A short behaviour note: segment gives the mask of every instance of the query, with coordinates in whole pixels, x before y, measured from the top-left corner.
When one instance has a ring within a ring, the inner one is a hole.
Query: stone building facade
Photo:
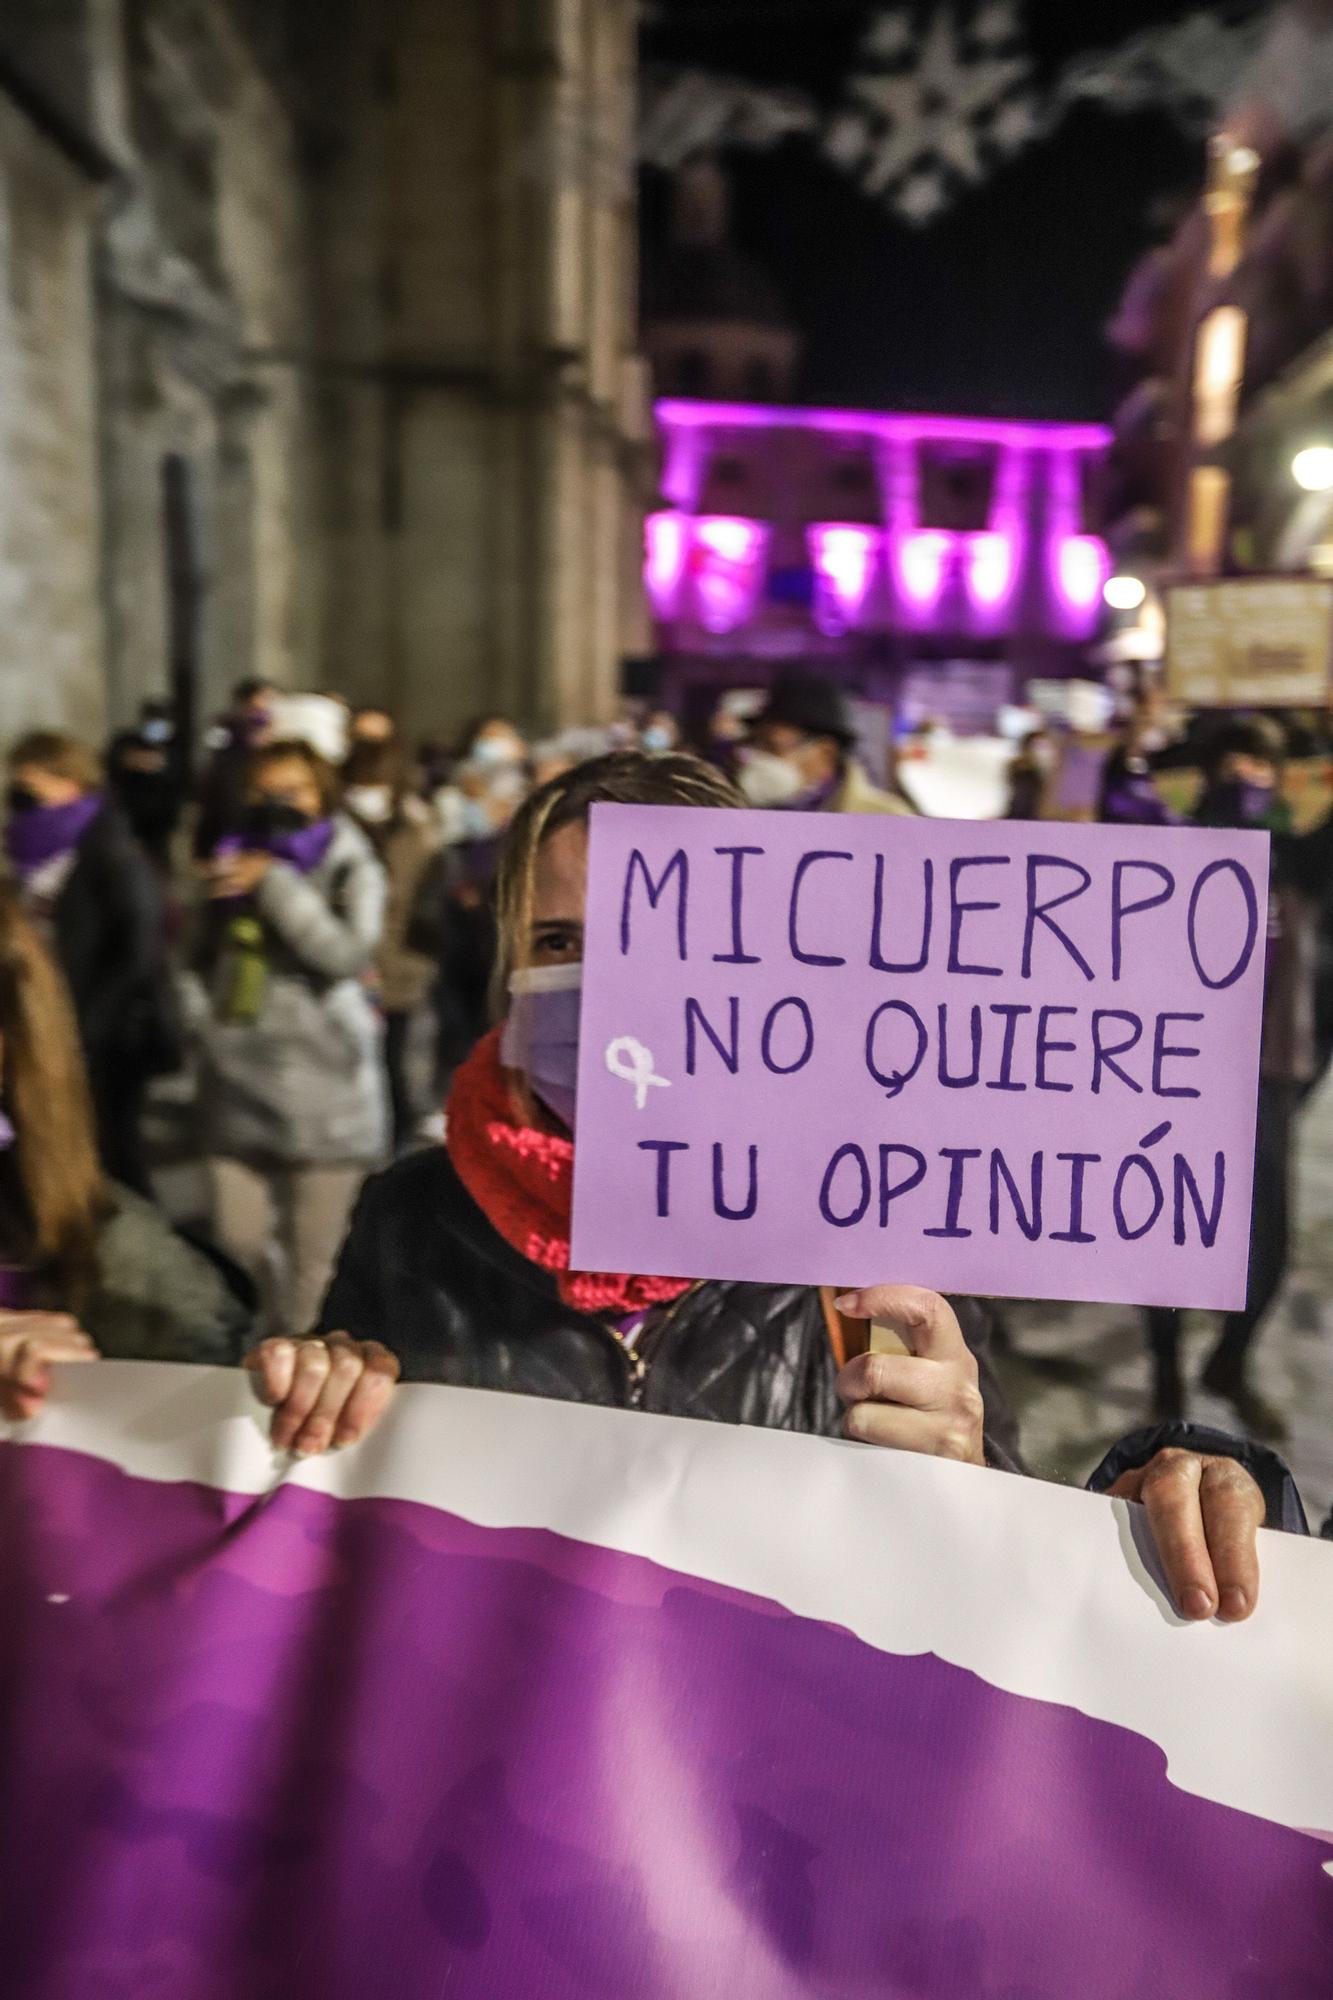
[[[0,738],[34,722],[60,722],[89,735],[131,714],[141,697],[173,690],[197,722],[246,674],[392,703],[412,730],[447,729],[475,709],[501,707],[538,726],[605,716],[615,701],[619,660],[641,644],[641,517],[652,474],[647,397],[634,350],[633,5],[627,0],[23,0],[0,21]]]

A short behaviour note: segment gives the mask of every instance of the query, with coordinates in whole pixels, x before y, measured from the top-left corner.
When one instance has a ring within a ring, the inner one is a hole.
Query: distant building
[[[1212,142],[1207,184],[1165,240],[1134,270],[1110,332],[1132,383],[1114,420],[1115,442],[1109,468],[1110,534],[1119,563],[1144,573],[1320,569],[1333,574],[1333,490],[1303,494],[1291,471],[1298,451],[1333,440],[1333,0],[1292,0],[1274,10],[1268,36]]]
[[[642,341],[658,395],[781,403],[793,397],[802,339],[777,286],[764,268],[738,248],[731,237],[729,189],[722,169],[710,156],[689,161],[675,176],[670,236],[665,249],[647,261],[643,277]]]
[[[1100,427],[787,408],[667,398],[658,403],[661,501],[647,523],[647,575],[667,696],[697,712],[723,688],[762,685],[792,661],[813,662],[866,699],[894,702],[909,720],[933,712],[988,726],[998,706],[1019,696],[1026,680],[1076,672],[1098,628],[1109,558],[1097,531],[1099,477],[1111,434]]]

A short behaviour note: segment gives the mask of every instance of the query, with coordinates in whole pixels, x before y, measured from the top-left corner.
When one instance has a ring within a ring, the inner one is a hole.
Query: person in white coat
[[[193,960],[203,1146],[209,1166],[213,1231],[220,1248],[254,1275],[266,1300],[266,1324],[275,1331],[301,1334],[312,1324],[361,1181],[386,1152],[388,1135],[379,1010],[372,992],[372,966],[383,931],[386,895],[384,872],[365,835],[339,808],[335,771],[305,744],[293,741],[268,744],[251,757],[242,822],[222,838],[202,866],[207,898]]]

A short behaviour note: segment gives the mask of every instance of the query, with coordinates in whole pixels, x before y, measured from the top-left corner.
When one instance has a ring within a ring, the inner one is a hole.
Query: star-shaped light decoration
[[[979,183],[995,159],[1013,154],[1037,123],[1030,99],[1031,63],[1018,45],[1019,23],[1012,0],[988,0],[968,22],[952,8],[940,8],[914,37],[913,18],[899,8],[881,15],[871,27],[863,49],[864,68],[849,81],[854,107],[835,119],[825,135],[826,152],[838,164],[857,173],[866,192],[884,198],[906,220],[918,227],[937,219],[961,186]]]

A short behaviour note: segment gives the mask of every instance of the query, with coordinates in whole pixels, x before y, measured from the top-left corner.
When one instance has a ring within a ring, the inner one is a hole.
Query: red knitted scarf
[[[509,1078],[499,1059],[500,1030],[496,1029],[482,1040],[455,1075],[448,1103],[447,1151],[465,1187],[500,1235],[530,1261],[555,1274],[562,1299],[581,1313],[626,1316],[678,1298],[688,1289],[690,1281],[628,1274],[572,1272],[569,1267],[574,1143],[560,1134],[517,1122]]]

